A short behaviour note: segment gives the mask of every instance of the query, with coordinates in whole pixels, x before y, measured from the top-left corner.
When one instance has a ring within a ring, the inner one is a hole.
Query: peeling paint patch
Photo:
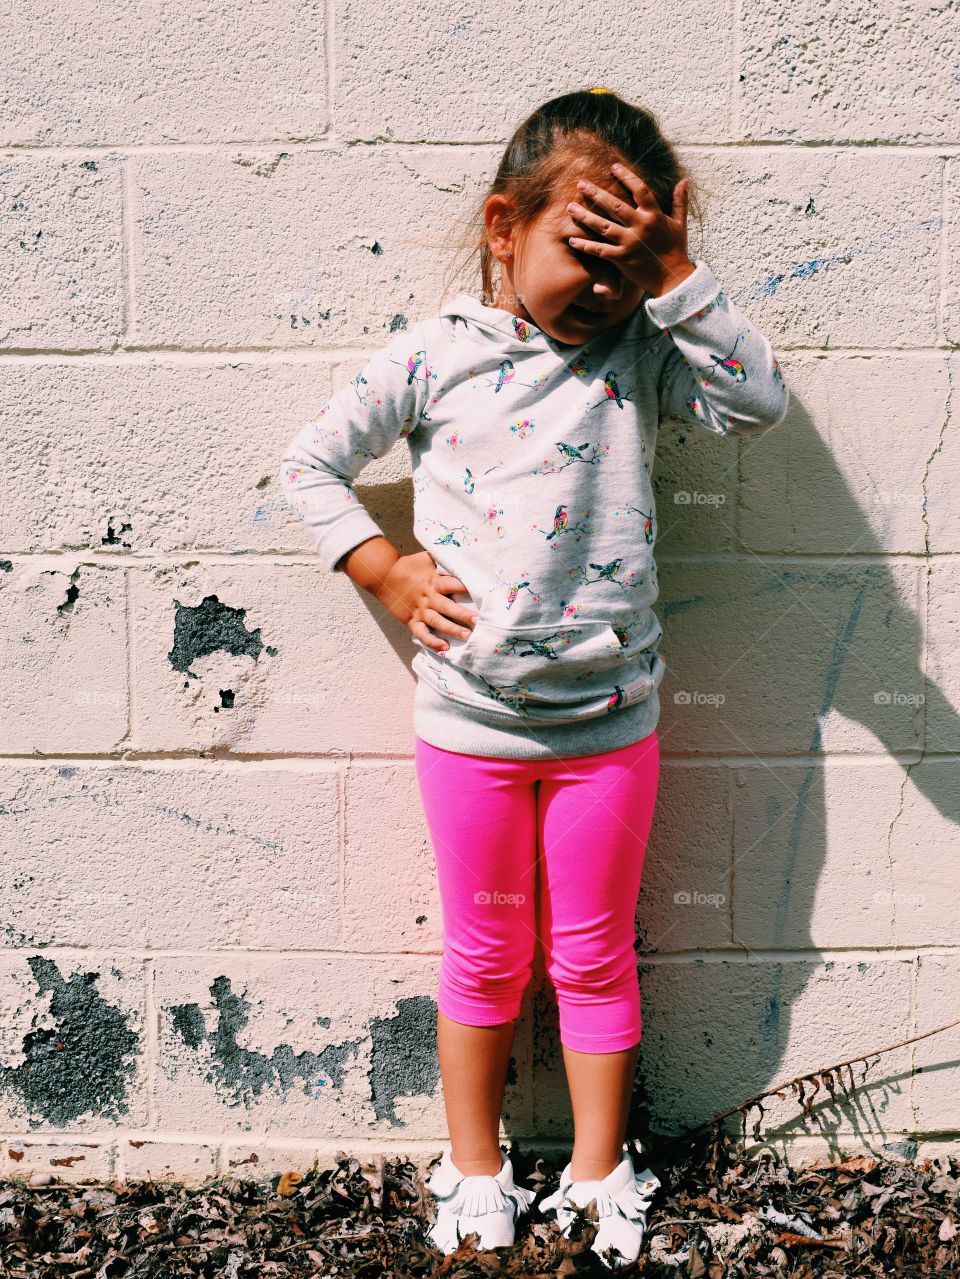
[[[101,538],[101,545],[122,545],[124,549],[131,549],[131,542],[123,540],[123,534],[132,530],[132,523],[124,521],[120,523],[119,531],[115,530],[113,516],[108,521],[106,535]]]
[[[79,596],[79,587],[75,584],[80,574],[79,566],[70,574],[70,579],[66,591],[66,597],[64,601],[57,605],[57,613],[61,616],[72,611]],[[57,570],[50,570],[51,574]]]
[[[399,1000],[396,1014],[389,1018],[376,1018],[369,1024],[372,1041],[370,1080],[373,1106],[378,1120],[388,1118],[394,1125],[403,1126],[396,1113],[395,1106],[397,1097],[427,1095],[435,1093],[439,1078],[439,1063],[436,1033],[437,1005],[429,996],[421,995]]]
[[[218,1013],[216,1031],[208,1031],[200,1008],[196,1003],[174,1006],[170,1011],[173,1027],[188,1048],[198,1052],[205,1044],[209,1046],[209,1063],[206,1078],[216,1086],[221,1097],[231,1106],[245,1106],[267,1088],[278,1084],[284,1092],[298,1080],[302,1081],[304,1094],[312,1098],[311,1086],[323,1087],[328,1079],[336,1087],[342,1086],[348,1055],[354,1055],[362,1037],[327,1047],[318,1053],[307,1051],[295,1053],[289,1045],[276,1045],[270,1055],[240,1047],[237,1036],[249,1022],[249,1001],[233,992],[229,977],[218,976],[209,987]]]
[[[139,1042],[120,1009],[108,1004],[94,987],[100,976],[95,972],[76,973],[66,982],[54,961],[41,956],[27,958],[40,994],[52,993],[48,1016],[56,1025],[31,1031],[22,1040],[23,1064],[0,1069],[0,1088],[19,1094],[32,1112],[41,1117],[30,1126],[50,1125],[63,1129],[88,1113],[116,1121],[129,1112],[126,1096],[127,1079],[135,1073]]]
[[[227,606],[220,602],[216,595],[207,595],[199,606],[186,606],[175,600],[174,646],[167,655],[174,669],[196,677],[190,668],[194,660],[218,651],[224,651],[235,656],[251,656],[256,662],[263,648],[260,628],[250,632],[244,624],[246,609]]]
[[[4,559],[0,559],[0,571],[7,572],[11,572],[13,568],[12,560]]]

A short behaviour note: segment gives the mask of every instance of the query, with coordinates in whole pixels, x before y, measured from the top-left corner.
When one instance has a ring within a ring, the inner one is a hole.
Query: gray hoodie
[[[654,554],[657,519],[651,476],[659,421],[670,418],[726,435],[761,432],[783,421],[790,397],[769,342],[728,298],[707,262],[697,258],[694,273],[659,298],[647,294],[629,318],[577,346],[561,344],[532,324],[463,293],[384,347],[302,428],[283,453],[280,476],[284,492],[329,571],[353,546],[383,531],[356,499],[351,483],[371,458],[384,456],[401,436],[410,448],[414,495],[414,535],[442,572],[458,577],[470,591],[450,598],[475,607],[480,619],[467,639],[444,635],[448,651],[431,650],[416,637],[414,731],[432,745],[459,752],[534,758],[602,752],[638,741],[656,727],[664,662],[657,649],[662,630],[652,608],[658,592]]]

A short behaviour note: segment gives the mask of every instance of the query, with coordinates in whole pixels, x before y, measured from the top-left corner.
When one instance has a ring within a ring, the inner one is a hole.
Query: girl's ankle
[[[461,1160],[451,1148],[451,1160],[456,1168],[465,1176],[487,1175],[496,1176],[503,1167],[504,1157],[501,1150],[497,1155],[491,1155]]]

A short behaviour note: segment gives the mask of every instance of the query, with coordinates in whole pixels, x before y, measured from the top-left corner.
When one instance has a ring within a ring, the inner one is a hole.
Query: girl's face
[[[489,234],[491,249],[501,262],[503,284],[494,304],[532,323],[562,344],[581,345],[598,333],[626,319],[639,304],[644,294],[643,287],[627,279],[612,262],[568,244],[570,236],[603,241],[604,237],[585,224],[575,221],[567,206],[572,200],[602,215],[603,211],[575,186],[580,175],[572,175],[532,225],[505,235]],[[492,196],[487,205],[487,225],[491,231],[504,202],[503,196]],[[621,185],[610,176],[596,180],[595,184],[611,191]],[[617,193],[623,199],[625,188]]]

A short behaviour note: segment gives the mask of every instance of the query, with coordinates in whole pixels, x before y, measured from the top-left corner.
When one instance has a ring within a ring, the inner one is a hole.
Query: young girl
[[[649,1168],[635,1174],[625,1132],[641,1029],[634,914],[658,779],[658,686],[662,678],[653,552],[657,521],[651,475],[659,420],[690,422],[722,435],[762,432],[783,420],[789,397],[769,342],[732,302],[705,260],[688,258],[686,226],[690,181],[653,115],[606,89],[592,89],[557,96],[534,111],[512,136],[482,206],[477,231],[483,301],[464,292],[382,348],[291,442],[282,459],[281,482],[327,570],[340,569],[407,625],[413,637],[415,768],[436,861],[443,916],[443,950],[438,991],[438,1047],[451,1141],[428,1184],[438,1204],[431,1240],[447,1254],[472,1230],[486,1249],[509,1244],[534,1192],[517,1185],[499,1140],[502,1100],[516,1019],[538,939],[558,1002],[561,1042],[575,1119],[575,1142],[557,1191],[537,1205],[569,1230],[579,1208],[596,1198],[601,1222],[592,1247],[611,1269],[636,1260],[657,1180]],[[356,498],[350,485],[370,458],[384,456],[401,436],[411,449],[417,553],[401,556]]]

